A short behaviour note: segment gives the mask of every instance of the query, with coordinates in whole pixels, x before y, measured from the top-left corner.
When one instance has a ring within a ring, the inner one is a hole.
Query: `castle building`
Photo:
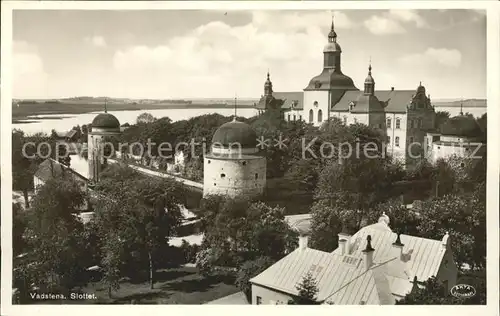
[[[273,91],[269,76],[265,84],[265,94],[256,106],[260,113],[268,108],[269,100],[277,99],[282,101],[282,108],[284,112],[284,119],[289,121],[302,120],[315,126],[319,126],[331,117],[337,117],[346,124],[362,123],[380,130],[387,140],[387,149],[388,153],[406,165],[412,165],[418,152],[424,152],[426,133],[435,129],[435,110],[431,103],[430,95],[426,95],[425,87],[420,83],[416,90],[397,90],[392,87],[388,90],[376,90],[371,62],[368,68],[368,74],[364,82],[364,88],[361,92],[355,85],[352,79],[343,73],[341,66],[342,49],[337,40],[333,22],[328,37],[328,41],[323,50],[323,69],[321,73],[310,80],[306,88],[301,92],[289,92],[281,93]]]
[[[219,127],[213,136],[212,143],[211,152],[204,157],[204,178],[203,193],[204,197],[211,195],[223,195],[231,197],[242,196],[257,196],[263,193],[266,183],[266,159],[259,154],[257,146],[257,136],[254,130],[247,124],[236,120],[236,117],[233,121],[226,123]]]
[[[434,163],[440,159],[446,159],[452,157],[478,159],[486,154],[486,144],[482,136],[483,132],[474,118],[470,116],[465,116],[461,111],[461,115],[449,119],[441,128],[440,133],[428,132],[425,139],[426,156],[429,161]]]
[[[298,248],[250,280],[252,287],[252,304],[286,304],[298,296],[297,286],[309,272],[316,281],[318,290],[316,301],[321,304],[346,305],[393,305],[433,276],[443,282],[448,291],[457,283],[458,270],[453,258],[453,250],[447,232],[441,240],[437,240],[395,233],[389,228],[390,220],[384,213],[376,223],[363,227],[353,235],[339,233],[339,245],[332,253],[309,248],[307,236],[300,236]]]
[[[101,171],[105,161],[103,154],[104,150],[103,146],[106,139],[106,137],[115,136],[119,135],[121,131],[120,128],[120,124],[118,120],[114,115],[107,113],[106,108],[104,113],[98,114],[91,123],[91,130],[88,135],[88,142],[87,146],[88,150],[88,156],[89,180],[92,185],[99,181]]]

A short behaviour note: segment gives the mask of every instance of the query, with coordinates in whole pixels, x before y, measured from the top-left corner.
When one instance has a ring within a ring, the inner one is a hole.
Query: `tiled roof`
[[[416,276],[419,281],[425,281],[430,277],[437,274],[441,262],[447,249],[442,244],[442,240],[435,240],[401,234],[401,241],[404,245],[404,252],[408,257],[407,265],[412,274],[411,279]],[[366,245],[366,236],[371,235],[372,239],[371,243],[375,251],[373,258],[374,262],[381,262],[393,257],[393,250],[392,243],[397,239],[397,234],[391,231],[389,227],[383,222],[379,222],[365,227],[360,230],[349,239],[350,256],[362,256],[362,251]],[[333,253],[340,254],[340,249],[337,248]]]
[[[293,104],[294,105],[293,109],[299,109],[297,110],[303,109],[303,92],[274,92],[273,95],[276,99],[279,99],[284,100],[284,104],[282,106],[283,109],[291,109]]]
[[[385,112],[396,113],[402,113],[406,112],[407,106],[410,102],[412,97],[416,92],[415,90],[380,90],[374,92],[379,101],[386,103],[385,108]],[[358,98],[364,91],[346,91],[340,100],[332,106],[332,111],[349,111],[349,104],[352,102],[356,102]]]
[[[381,221],[363,228],[350,238],[348,244],[349,254],[342,255],[339,248],[330,253],[309,248],[297,249],[249,281],[255,284],[270,288],[293,295],[299,294],[295,287],[309,270],[316,280],[319,291],[317,297],[317,301],[340,305],[375,304],[383,305],[394,304],[397,297],[402,297],[411,291],[413,284],[413,277],[417,276],[418,281],[424,281],[437,273],[446,250],[441,241],[405,235],[400,235],[401,241],[404,245],[403,256],[400,256],[400,249],[392,245],[396,238],[396,234],[392,232],[385,222]],[[365,255],[361,252],[366,246],[366,238],[369,234],[372,238],[371,243],[375,250],[373,254],[373,265],[366,270]]]
[[[82,180],[87,180],[86,178],[70,168],[50,158],[49,158],[42,162],[39,166],[34,176],[45,182],[52,178],[61,177],[65,175],[71,175]]]

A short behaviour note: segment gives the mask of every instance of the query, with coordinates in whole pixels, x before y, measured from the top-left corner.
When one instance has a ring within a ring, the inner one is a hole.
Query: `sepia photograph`
[[[334,9],[325,5],[322,9],[267,9],[125,10],[24,9],[12,11],[11,79],[11,110],[12,184],[12,305],[175,304],[248,305],[486,305],[487,71],[487,11],[483,9]]]

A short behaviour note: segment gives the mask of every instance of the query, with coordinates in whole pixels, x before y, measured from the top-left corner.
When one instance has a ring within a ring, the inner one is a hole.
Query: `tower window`
[[[389,117],[387,120],[387,128],[391,128],[391,125],[392,121]]]
[[[400,129],[400,120],[398,117],[396,120],[396,129]]]
[[[227,176],[223,173],[220,175],[222,179],[226,177]]]
[[[316,106],[318,106],[318,102],[316,101],[314,101],[313,105]]]
[[[214,183],[214,186],[216,186],[216,183]]]
[[[293,117],[293,121],[296,121],[296,115],[294,113]]]
[[[400,139],[397,135],[395,138],[395,146],[398,147],[399,147],[399,141]]]
[[[313,117],[314,115],[313,112],[312,108],[309,112],[309,123],[313,123]]]
[[[318,122],[322,122],[322,110],[319,110],[318,113]]]

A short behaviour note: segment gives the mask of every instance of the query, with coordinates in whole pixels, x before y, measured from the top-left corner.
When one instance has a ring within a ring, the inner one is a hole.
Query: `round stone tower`
[[[96,116],[92,122],[91,130],[88,135],[88,156],[89,178],[92,185],[98,182],[104,161],[103,155],[104,151],[102,147],[104,141],[107,136],[115,136],[120,134],[120,123],[117,118],[105,110],[105,113],[102,113]]]
[[[257,196],[263,193],[266,183],[266,158],[260,155],[256,146],[257,138],[255,131],[248,124],[235,120],[224,124],[218,128],[213,137],[212,142],[211,152],[204,157],[204,188],[203,193],[204,197],[211,195],[225,195],[230,197],[243,196]]]

